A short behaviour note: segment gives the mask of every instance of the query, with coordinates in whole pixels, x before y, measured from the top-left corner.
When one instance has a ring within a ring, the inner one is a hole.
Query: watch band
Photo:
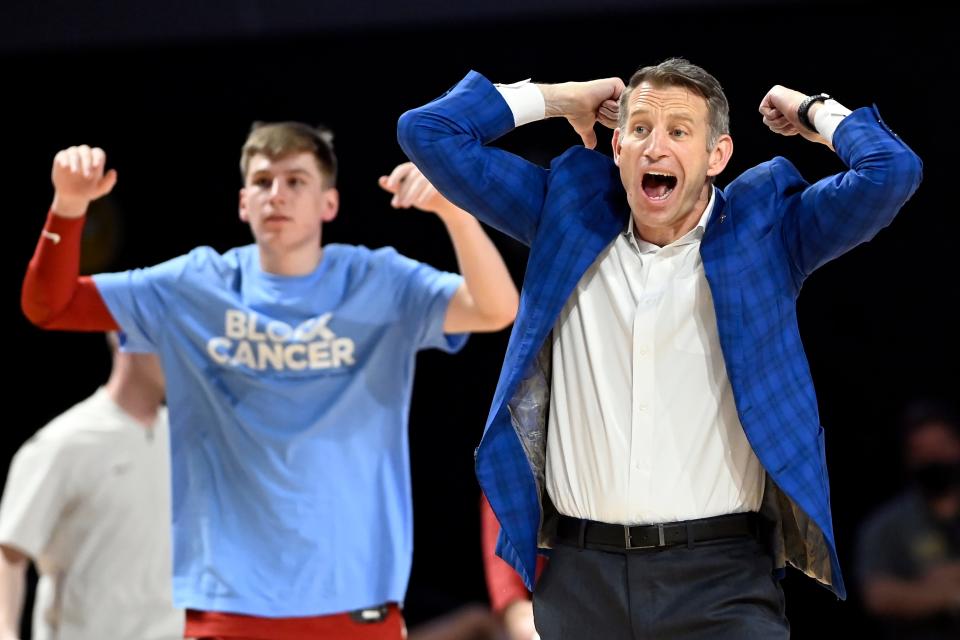
[[[824,102],[827,100],[831,99],[831,96],[825,93],[819,93],[821,94],[809,95],[802,101],[797,110],[797,115],[800,122],[802,124],[810,131],[816,132],[816,128],[810,120],[808,114],[810,107],[817,102]]]

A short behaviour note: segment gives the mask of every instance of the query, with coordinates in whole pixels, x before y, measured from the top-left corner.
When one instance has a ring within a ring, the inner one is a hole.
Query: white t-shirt
[[[183,638],[183,613],[173,608],[171,587],[169,437],[166,409],[161,411],[152,427],[146,428],[117,406],[103,388],[38,431],[17,453],[11,465],[0,507],[0,543],[22,550],[35,561],[40,577],[35,600],[32,636],[37,640],[169,640]]]

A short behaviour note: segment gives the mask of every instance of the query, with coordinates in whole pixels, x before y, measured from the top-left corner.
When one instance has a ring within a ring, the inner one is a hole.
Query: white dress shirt
[[[760,509],[765,474],[745,435],[737,413],[719,341],[715,311],[699,250],[716,199],[714,192],[697,226],[677,241],[660,248],[634,236],[633,222],[596,258],[567,301],[553,329],[552,381],[547,440],[546,489],[556,508],[564,515],[617,524],[665,523]],[[538,87],[526,81],[498,87],[519,125],[544,118],[544,99]],[[833,100],[815,113],[814,123],[828,142],[847,110]]]

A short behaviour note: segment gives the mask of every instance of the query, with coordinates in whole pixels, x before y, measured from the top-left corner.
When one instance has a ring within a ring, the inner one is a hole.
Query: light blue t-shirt
[[[326,245],[319,268],[307,276],[278,276],[261,271],[256,246],[250,245],[219,254],[207,246],[151,268],[94,276],[94,281],[114,318],[127,335],[127,350],[158,352],[166,375],[171,434],[175,602],[179,607],[274,617],[324,615],[404,599],[412,558],[412,516],[407,427],[416,351],[433,346],[453,353],[464,345],[467,336],[445,336],[442,328],[448,303],[463,278],[406,258],[389,248],[377,250],[343,245]]]

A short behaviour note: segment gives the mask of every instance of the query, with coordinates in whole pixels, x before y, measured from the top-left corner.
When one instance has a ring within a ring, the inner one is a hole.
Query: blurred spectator
[[[172,606],[169,448],[167,410],[163,405],[165,383],[156,355],[119,352],[116,333],[107,335],[113,357],[111,375],[102,388],[46,425],[21,447],[12,462],[0,506],[0,640],[18,639],[28,561],[35,562],[40,577],[35,597],[32,633],[33,640],[175,640],[183,637],[184,613]]]
[[[910,485],[906,491],[880,508],[863,526],[857,553],[857,571],[867,612],[883,620],[883,633],[892,638],[927,639],[960,638],[960,423],[954,409],[945,405],[929,402],[911,404],[904,414],[902,429],[903,449]]]

